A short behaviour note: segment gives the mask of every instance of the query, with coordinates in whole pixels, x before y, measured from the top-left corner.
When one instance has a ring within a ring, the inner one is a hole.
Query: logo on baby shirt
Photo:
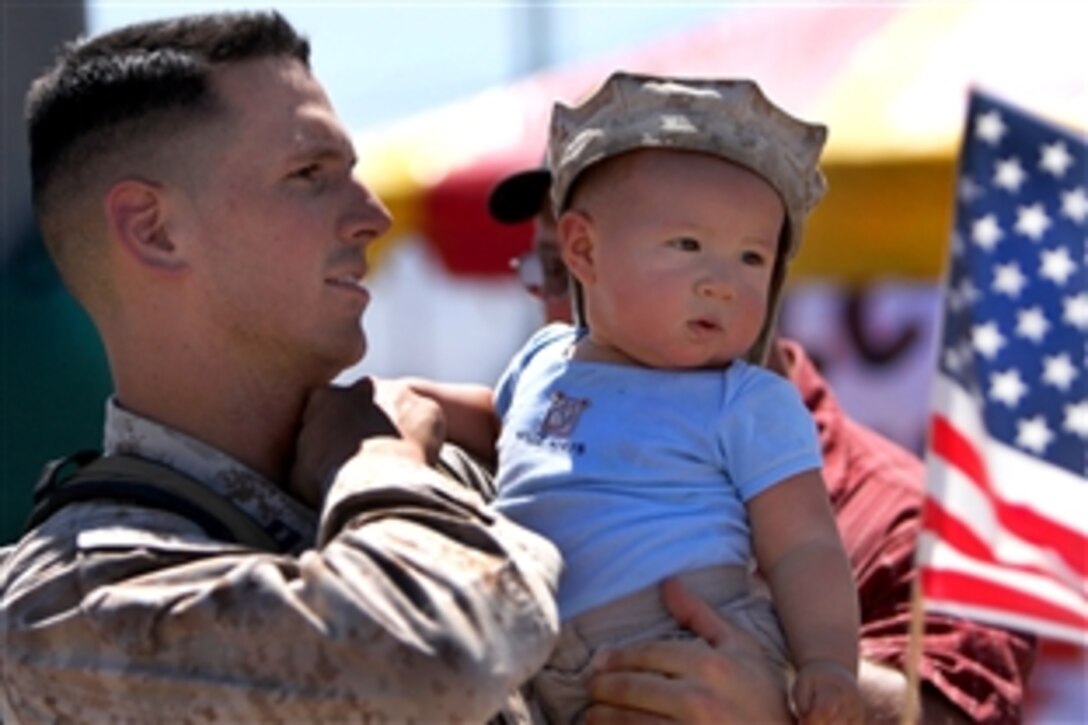
[[[589,399],[573,398],[567,397],[564,393],[557,391],[552,395],[549,408],[540,426],[539,432],[542,437],[556,437],[569,438],[582,413],[589,404]]]
[[[527,431],[519,433],[518,437],[528,443],[574,454],[584,453],[584,443],[574,442],[570,438],[583,412],[589,405],[589,399],[569,397],[561,392],[554,392],[551,397],[549,406],[537,430],[531,433]]]

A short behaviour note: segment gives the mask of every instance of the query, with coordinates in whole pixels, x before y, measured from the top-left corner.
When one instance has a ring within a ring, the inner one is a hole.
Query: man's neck
[[[221,368],[189,370],[186,375],[149,375],[145,367],[133,374],[115,370],[116,394],[120,403],[129,410],[187,434],[229,455],[282,487],[286,487],[294,454],[294,447],[309,387],[290,380],[285,376],[277,378],[251,369],[240,375]]]

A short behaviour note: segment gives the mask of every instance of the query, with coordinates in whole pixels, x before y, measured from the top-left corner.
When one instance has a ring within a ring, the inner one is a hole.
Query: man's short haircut
[[[158,181],[166,174],[175,183],[199,184],[202,165],[185,163],[196,154],[212,159],[216,150],[208,145],[216,139],[230,139],[228,106],[216,91],[212,73],[217,65],[269,58],[294,59],[309,68],[309,42],[276,12],[239,12],[187,16],[132,25],[88,39],[80,39],[62,48],[53,66],[31,85],[26,106],[33,202],[46,247],[70,292],[91,312],[117,302],[114,285],[97,240],[102,219],[97,212],[101,195],[121,177],[136,176]],[[216,133],[200,133],[217,125]]]
[[[33,197],[39,215],[48,189],[64,172],[98,162],[103,155],[116,153],[124,147],[146,141],[148,135],[165,134],[221,107],[212,87],[210,72],[213,65],[276,56],[291,57],[309,67],[309,43],[277,12],[237,12],[187,16],[132,25],[99,36],[70,43],[61,52],[52,68],[34,82],[27,96],[26,115],[29,137]]]

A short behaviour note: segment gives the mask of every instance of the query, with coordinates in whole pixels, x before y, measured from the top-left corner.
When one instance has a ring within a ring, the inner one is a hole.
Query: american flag
[[[927,453],[928,487],[918,559],[926,607],[1088,646],[1088,393],[1088,293],[1085,242],[1088,231],[1088,149],[1085,137],[1046,122],[995,98],[972,92],[961,154],[954,233],[943,307],[943,334],[933,392],[930,437]]]

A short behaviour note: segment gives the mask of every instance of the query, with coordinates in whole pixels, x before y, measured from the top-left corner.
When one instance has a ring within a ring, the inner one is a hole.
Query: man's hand
[[[390,417],[401,437],[420,446],[424,454],[427,464],[432,466],[437,463],[439,451],[446,438],[446,422],[441,406],[435,401],[414,391],[407,380],[377,380],[374,384],[374,403]]]
[[[700,640],[678,641],[654,641],[602,652],[594,663],[595,671],[588,685],[593,704],[587,712],[587,723],[649,723],[675,720],[693,723],[791,722],[783,676],[765,654],[755,637],[721,617],[701,599],[689,592],[677,580],[667,580],[662,586],[662,596],[666,607],[681,626],[700,636]]]
[[[445,428],[440,408],[432,401],[412,393],[406,385],[381,382],[377,384],[365,377],[350,387],[325,386],[314,390],[307,401],[296,446],[296,456],[289,483],[289,492],[316,508],[320,506],[334,473],[357,452],[362,441],[375,436],[399,437],[419,448],[423,459],[429,464],[435,463]]]

